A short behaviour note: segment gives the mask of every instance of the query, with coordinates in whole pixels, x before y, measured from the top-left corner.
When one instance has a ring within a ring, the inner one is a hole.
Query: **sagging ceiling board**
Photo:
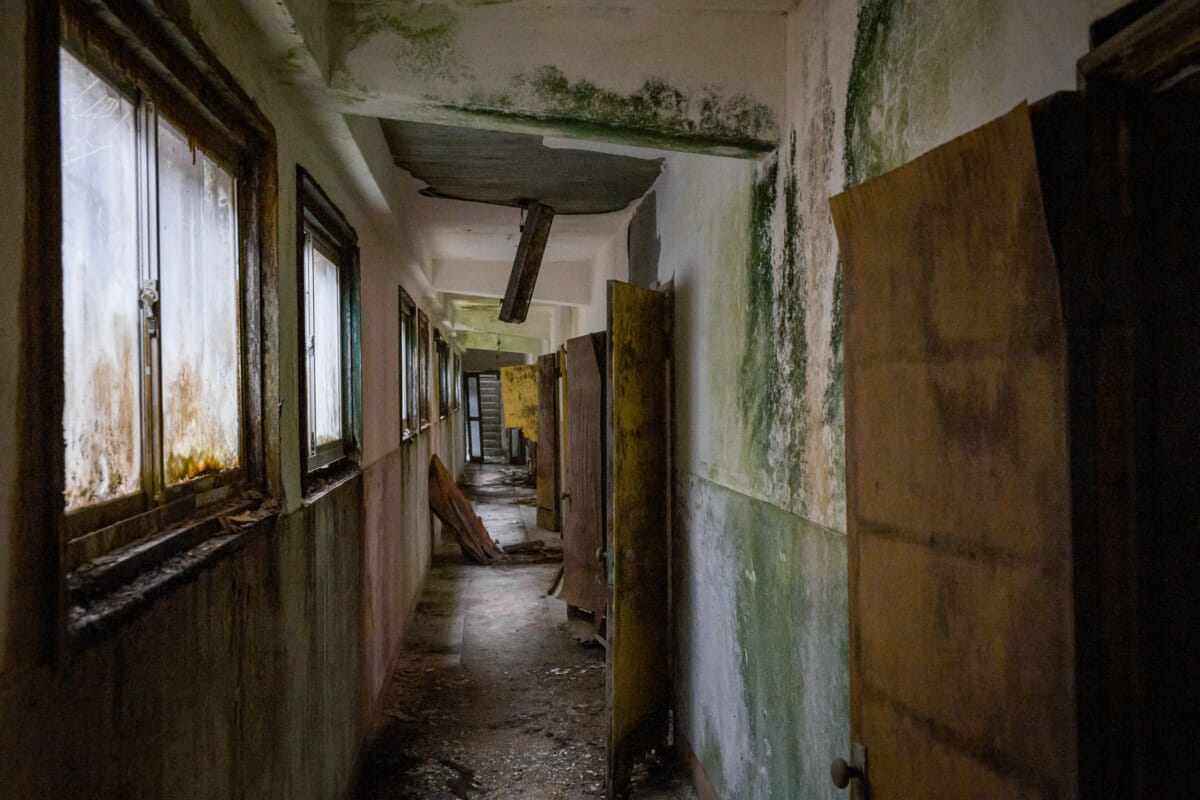
[[[583,150],[549,148],[543,145],[541,136],[462,128],[399,120],[380,120],[384,136],[395,163],[429,186],[422,193],[431,196],[523,207],[532,199],[553,209],[557,215],[598,214],[620,211],[644,194],[661,172],[662,159],[644,159]]]

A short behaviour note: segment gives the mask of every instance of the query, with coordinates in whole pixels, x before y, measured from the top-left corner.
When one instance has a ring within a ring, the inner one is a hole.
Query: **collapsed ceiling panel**
[[[429,186],[423,193],[432,196],[520,207],[535,199],[560,215],[608,213],[621,210],[646,193],[662,170],[662,159],[647,159],[589,151],[546,147],[539,136],[454,127],[400,120],[379,120],[395,163]]]

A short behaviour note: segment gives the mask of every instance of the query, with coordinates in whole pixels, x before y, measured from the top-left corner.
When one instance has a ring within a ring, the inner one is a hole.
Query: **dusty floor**
[[[385,692],[385,727],[365,754],[357,800],[443,800],[475,798],[490,800],[569,800],[604,796],[605,656],[602,647],[581,645],[568,634],[565,603],[544,596],[560,565],[553,563],[484,567],[463,562],[457,544],[440,544],[406,641],[406,653]],[[533,489],[512,485],[519,474],[511,469],[489,465],[470,469],[464,480],[471,500],[494,538],[501,546],[533,538],[559,542],[558,535],[536,528],[531,502]],[[693,800],[697,796],[683,777],[666,768],[637,770],[631,798],[638,800]]]

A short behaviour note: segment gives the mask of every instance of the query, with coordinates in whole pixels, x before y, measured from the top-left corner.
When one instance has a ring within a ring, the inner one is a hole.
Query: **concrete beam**
[[[755,155],[776,145],[784,112],[786,64],[786,20],[784,12],[717,9],[684,11],[644,8],[548,7],[534,0],[486,4],[335,0],[329,10],[335,26],[331,45],[331,85],[342,97],[349,113],[414,120],[731,155]]]

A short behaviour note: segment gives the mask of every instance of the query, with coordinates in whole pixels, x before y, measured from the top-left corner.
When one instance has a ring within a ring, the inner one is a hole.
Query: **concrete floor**
[[[545,596],[559,563],[483,567],[465,562],[452,536],[435,548],[434,562],[405,640],[405,654],[384,694],[384,726],[365,754],[357,792],[358,800],[467,800],[569,800],[604,796],[605,654],[601,647],[580,645],[568,633],[565,603]],[[488,465],[468,468],[463,487],[495,540],[502,545],[538,538],[559,544],[560,535],[536,528],[534,506],[519,500],[533,497],[533,489],[512,485],[519,471]],[[638,800],[696,799],[685,779],[668,767],[638,769],[631,798]]]

